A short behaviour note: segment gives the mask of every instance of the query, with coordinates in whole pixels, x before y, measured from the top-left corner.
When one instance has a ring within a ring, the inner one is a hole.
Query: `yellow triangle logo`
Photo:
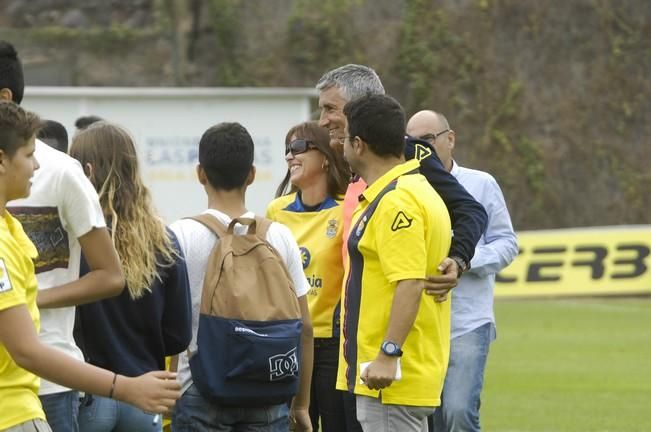
[[[392,231],[396,231],[400,229],[407,228],[411,226],[413,218],[408,218],[406,214],[402,211],[399,211],[394,220],[391,227]]]
[[[429,147],[422,144],[416,144],[415,147],[415,157],[419,162],[428,157],[432,154],[432,149]]]

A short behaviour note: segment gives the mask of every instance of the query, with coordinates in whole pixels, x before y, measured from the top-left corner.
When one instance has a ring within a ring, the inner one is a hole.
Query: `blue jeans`
[[[433,427],[429,430],[438,432],[449,431],[480,431],[479,411],[480,407],[480,396],[483,385],[484,372],[490,344],[495,335],[495,329],[493,323],[488,323],[468,333],[451,340],[451,347],[449,364],[441,398],[441,405],[435,412],[433,416]]]
[[[172,422],[172,428],[174,432],[287,432],[289,428],[288,419],[289,408],[286,403],[264,407],[244,407],[226,406],[211,402],[203,397],[193,384],[182,396],[177,402],[174,411]]]
[[[79,427],[82,432],[129,432],[133,431],[152,432],[158,432],[162,431],[162,416],[158,416],[156,424],[154,424],[154,414],[144,412],[135,406],[116,400],[93,395],[87,395],[82,401],[79,410]]]
[[[40,395],[40,400],[48,422],[53,432],[79,432],[78,421],[79,393],[76,391],[68,391],[44,395]]]
[[[319,419],[321,424],[321,432],[347,432],[344,405],[344,392],[336,389],[336,384],[339,354],[339,338],[314,338],[314,363],[311,390],[311,397],[309,411],[314,432],[319,430]]]

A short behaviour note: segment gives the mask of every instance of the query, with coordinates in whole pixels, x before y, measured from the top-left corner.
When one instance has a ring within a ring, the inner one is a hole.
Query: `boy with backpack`
[[[177,403],[173,417],[173,431],[178,432],[199,430],[206,431],[286,431],[291,427],[298,431],[311,431],[308,411],[313,349],[312,329],[305,295],[309,287],[303,272],[299,249],[287,227],[256,216],[245,208],[245,192],[255,177],[253,141],[246,129],[237,123],[221,123],[208,129],[200,139],[198,177],[208,196],[208,209],[199,216],[180,220],[171,225],[186,259],[192,299],[192,324],[193,336],[188,351],[179,355],[178,378],[182,386],[183,396]]]

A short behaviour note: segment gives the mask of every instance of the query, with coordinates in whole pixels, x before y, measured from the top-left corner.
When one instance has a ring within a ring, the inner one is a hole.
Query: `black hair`
[[[253,164],[254,154],[254,143],[249,133],[241,124],[224,122],[213,126],[204,132],[199,143],[199,163],[205,172],[211,186],[218,190],[231,190],[244,186]]]
[[[67,154],[68,148],[68,135],[64,126],[59,122],[51,120],[43,120],[37,137],[50,146]]]
[[[392,156],[401,157],[404,153],[405,139],[405,113],[401,105],[393,98],[387,95],[368,94],[362,97],[349,102],[345,105],[344,110],[348,124],[348,136],[353,137],[358,137],[367,143],[372,152],[381,157]]]
[[[0,41],[0,89],[6,88],[12,91],[12,101],[19,105],[22,101],[24,93],[24,79],[22,65],[18,57],[18,55],[13,45],[5,41]]]
[[[35,135],[40,127],[41,121],[39,117],[34,113],[23,109],[15,103],[7,101],[0,100],[0,148],[9,158],[13,157],[19,148],[28,144],[31,137]]]
[[[85,129],[92,124],[96,122],[104,120],[101,117],[93,115],[89,115],[87,116],[82,116],[78,118],[75,122],[75,127],[79,130],[83,130]]]

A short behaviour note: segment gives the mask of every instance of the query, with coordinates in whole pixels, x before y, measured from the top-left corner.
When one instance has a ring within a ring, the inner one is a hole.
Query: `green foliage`
[[[313,83],[327,70],[350,62],[362,62],[359,46],[356,42],[354,33],[355,25],[353,14],[355,8],[364,2],[360,0],[297,0],[292,3],[291,13],[287,23],[287,59],[292,68],[301,76],[308,77]]]
[[[448,28],[444,11],[433,7],[430,2],[423,0],[414,0],[407,2],[401,26],[399,49],[392,71],[394,75],[399,81],[400,90],[405,96],[401,100],[407,111],[413,111],[418,107],[422,107],[431,96],[432,78],[439,76],[449,59],[446,54],[456,48],[458,41]]]
[[[159,33],[155,30],[149,29],[135,29],[115,24],[107,28],[101,27],[81,29],[56,26],[36,27],[20,32],[20,35],[31,41],[35,44],[41,44],[45,46],[73,46],[83,50],[91,50],[111,54],[122,51],[126,45],[127,46],[146,40],[150,40],[156,37]]]
[[[520,0],[476,0],[461,2],[422,0],[192,0],[154,0],[155,23],[151,28],[131,29],[117,24],[108,28],[72,29],[42,26],[24,30],[0,28],[0,33],[10,40],[28,39],[42,58],[64,59],[77,84],[159,85],[164,84],[239,86],[313,86],[324,71],[351,61],[376,68],[388,92],[401,102],[409,115],[419,109],[434,109],[445,113],[457,135],[456,157],[462,165],[491,172],[501,184],[517,229],[527,229],[648,222],[651,209],[651,176],[649,172],[651,124],[651,43],[651,3],[642,1],[580,0],[565,2],[524,2]],[[193,59],[185,58],[190,5],[202,7],[192,37]],[[119,65],[122,69],[113,77],[99,66],[97,74],[88,64]]]
[[[536,196],[540,195],[545,187],[546,181],[544,161],[544,155],[538,143],[524,136],[518,141],[518,146],[519,152],[524,162],[525,169],[524,176],[531,189]]]
[[[245,27],[241,25],[237,7],[240,2],[237,0],[209,0],[208,5],[208,11],[212,25],[212,31],[214,39],[214,48],[217,54],[217,62],[214,66],[217,77],[217,85],[230,86],[242,85],[247,79],[242,72],[243,71],[242,62],[243,55],[238,50],[238,42],[242,37]]]

